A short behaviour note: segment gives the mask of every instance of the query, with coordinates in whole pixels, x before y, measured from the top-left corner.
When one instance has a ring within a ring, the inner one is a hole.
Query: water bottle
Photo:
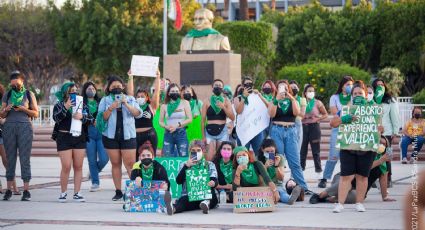
[[[223,188],[221,191],[220,189],[219,198],[219,203],[224,204],[226,204],[227,199],[226,194],[226,192]]]

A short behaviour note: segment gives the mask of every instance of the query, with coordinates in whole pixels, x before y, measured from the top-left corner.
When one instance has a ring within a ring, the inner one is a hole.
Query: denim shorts
[[[210,135],[205,129],[205,135],[207,142],[207,144],[211,144],[209,143],[214,140],[219,142],[228,141],[229,141],[229,137],[227,125],[224,125],[224,127],[222,131],[219,135],[215,136]]]

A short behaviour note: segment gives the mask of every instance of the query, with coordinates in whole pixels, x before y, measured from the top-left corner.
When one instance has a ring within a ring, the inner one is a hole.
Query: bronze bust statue
[[[230,50],[230,46],[229,42],[228,37],[222,35],[217,31],[212,28],[212,24],[214,17],[213,12],[207,9],[200,9],[195,12],[194,19],[195,29],[190,30],[186,36],[182,40],[180,48],[181,51],[198,50]]]

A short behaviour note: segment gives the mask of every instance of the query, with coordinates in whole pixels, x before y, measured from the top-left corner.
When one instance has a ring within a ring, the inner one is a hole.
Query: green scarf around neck
[[[339,96],[340,103],[343,105],[347,105],[350,100],[351,100],[351,95],[349,94],[344,96],[343,93],[340,93]]]
[[[276,176],[276,172],[275,167],[271,166],[272,167],[268,167],[267,170],[269,177],[270,175],[271,180],[275,180],[274,179]]]
[[[141,111],[146,111],[146,107],[147,108],[149,104],[145,102],[143,105],[139,105],[139,107],[143,110]]]
[[[207,36],[211,34],[220,34],[217,30],[210,28],[205,29],[200,31],[195,29],[190,30],[187,34],[186,36],[188,37],[197,38]]]
[[[231,161],[225,163],[223,159],[221,159],[220,162],[220,168],[222,173],[223,173],[226,183],[227,184],[232,184],[233,176],[233,166]]]
[[[145,180],[150,180],[151,182],[153,175],[154,167],[152,163],[149,167],[150,168],[145,169],[143,165],[141,165],[141,169],[142,179]]]
[[[291,107],[291,103],[290,99],[286,98],[282,100],[278,100],[278,104],[284,115],[285,114],[288,112],[289,108],[290,105]]]
[[[365,98],[361,96],[357,96],[353,98],[353,105],[367,105],[367,102]]]
[[[170,117],[178,107],[180,105],[181,99],[179,98],[176,99],[178,100],[172,101],[174,100],[170,100],[167,105],[167,111],[168,117]]]
[[[11,95],[10,100],[11,98],[11,104],[15,106],[21,106],[23,99],[24,96],[26,91],[26,89],[22,84],[22,87],[20,91],[11,90]],[[30,100],[30,98],[27,98],[27,100]]]
[[[90,114],[92,114],[96,113],[98,106],[97,101],[92,99],[93,100],[88,99],[88,101],[87,105],[89,109]]]
[[[271,102],[273,99],[273,95],[271,94],[263,94],[263,96],[266,100],[267,102]]]
[[[315,98],[311,99],[307,104],[306,109],[306,114],[311,112],[314,107],[315,103]]]
[[[201,157],[203,158],[196,163],[198,164],[196,164],[191,167],[191,169],[196,170],[206,169],[207,167],[207,163],[204,157]]]
[[[210,103],[213,110],[214,110],[216,114],[219,114],[220,113],[222,109],[217,106],[216,103],[218,102],[222,102],[223,104],[224,100],[224,98],[221,94],[220,96],[212,95],[210,98]]]
[[[241,175],[246,182],[253,185],[259,185],[259,179],[257,173],[255,171],[254,165],[252,163],[248,163],[248,165],[247,169],[243,170],[241,174]]]
[[[377,86],[374,93],[374,97],[375,101],[377,104],[381,104],[385,93],[385,89],[384,87],[379,85],[380,86]]]

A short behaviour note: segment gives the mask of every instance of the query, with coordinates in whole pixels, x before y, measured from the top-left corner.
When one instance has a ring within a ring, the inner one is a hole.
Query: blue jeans
[[[301,146],[303,141],[303,128],[301,120],[297,119],[295,120],[295,124],[298,134],[297,140],[298,142],[297,147],[298,145],[298,152],[302,151],[301,150]]]
[[[407,158],[407,154],[408,148],[409,145],[414,143],[415,142],[415,138],[412,138],[408,136],[403,136],[401,142],[401,146],[402,158]],[[422,136],[417,136],[417,142],[415,147],[414,145],[414,151],[415,151],[419,152],[421,149],[425,141],[425,138]]]
[[[283,203],[288,203],[290,197],[286,191],[281,187],[279,185],[278,190],[280,197],[280,202]]]
[[[165,157],[178,157],[178,156],[182,157],[187,156],[188,152],[188,143],[186,130],[185,128],[181,128],[174,131],[176,132],[170,133],[167,129],[165,132],[164,136],[163,153]]]
[[[275,125],[273,125],[271,129],[271,137],[275,142],[277,147],[278,153],[284,153],[289,167],[291,171],[291,174],[294,179],[304,190],[308,190],[308,188],[303,175],[302,169],[300,163],[300,159],[299,150],[297,144],[297,137],[298,133],[295,127],[291,127],[287,128]]]
[[[264,131],[263,131],[258,134],[245,145],[245,147],[249,150],[251,148],[252,148],[256,156],[258,156],[259,151],[261,147],[262,143],[264,139]],[[241,146],[242,144],[238,137],[237,142],[238,146]]]
[[[331,132],[330,143],[330,147],[328,159],[326,162],[324,171],[323,175],[323,179],[329,180],[332,178],[333,172],[338,161],[340,152],[339,151],[336,147],[337,138],[338,132],[338,128],[332,128]]]
[[[109,160],[108,156],[103,145],[102,138],[102,134],[97,130],[95,126],[91,125],[88,127],[89,137],[89,142],[87,142],[86,150],[92,184],[96,184],[99,185],[99,174],[102,170],[107,164]]]

